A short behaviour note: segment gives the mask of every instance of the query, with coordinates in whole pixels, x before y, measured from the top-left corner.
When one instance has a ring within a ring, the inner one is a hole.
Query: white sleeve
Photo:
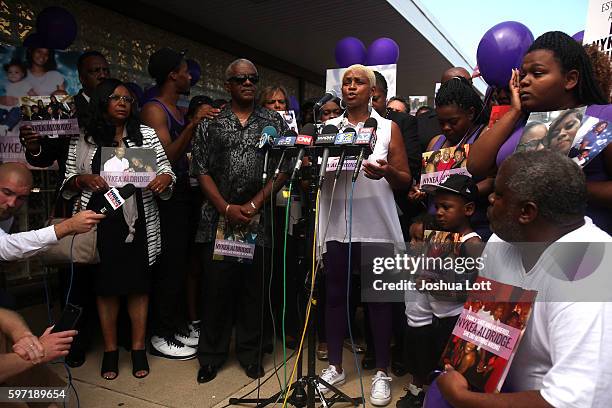
[[[584,302],[562,303],[546,303],[549,317],[548,326],[552,367],[543,378],[540,393],[547,402],[556,408],[583,407],[600,408],[609,407],[609,393],[612,388],[612,358],[609,349],[612,339],[612,303]]]
[[[0,260],[5,261],[13,261],[29,257],[44,249],[58,241],[55,232],[54,226],[49,226],[42,229],[12,234],[8,234],[0,230]]]

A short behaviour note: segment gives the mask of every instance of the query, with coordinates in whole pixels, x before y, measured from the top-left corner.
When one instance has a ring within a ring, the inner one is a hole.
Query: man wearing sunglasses
[[[63,199],[58,192],[62,184],[69,147],[70,137],[49,138],[43,137],[28,126],[22,126],[20,130],[20,140],[25,149],[25,158],[31,166],[44,168],[50,166],[57,161],[59,178],[57,178],[56,193],[57,198],[54,211],[54,217],[70,217],[72,213],[72,202]],[[90,310],[96,311],[95,298],[92,292],[93,284],[91,280],[93,275],[88,271],[88,265],[79,265],[74,267],[71,295],[71,302],[82,307],[83,311],[77,327],[80,333],[75,339],[68,355],[65,360],[70,367],[80,367],[85,361],[86,352],[89,344],[89,326],[92,322]],[[76,109],[76,116],[79,121],[88,113],[91,96],[97,85],[111,76],[109,64],[103,54],[95,50],[89,50],[82,53],[77,60],[77,69],[82,88],[74,98]],[[71,277],[70,268],[59,268],[63,292],[67,291]]]
[[[289,127],[276,112],[255,105],[256,86],[259,80],[257,69],[249,60],[239,59],[230,64],[226,70],[225,90],[231,95],[231,103],[225,106],[215,119],[203,121],[196,131],[193,148],[192,175],[198,177],[202,191],[207,199],[202,206],[200,222],[195,241],[202,244],[201,259],[203,265],[201,327],[198,349],[200,368],[197,379],[200,384],[215,379],[218,370],[227,359],[234,319],[236,323],[236,355],[247,375],[254,379],[263,376],[259,346],[263,334],[260,328],[262,301],[262,281],[265,277],[262,261],[269,267],[271,239],[263,227],[270,222],[264,222],[265,213],[264,204],[286,181],[284,173],[272,184],[271,179],[262,189],[262,177],[265,152],[257,147],[264,127],[273,125],[279,135]],[[260,216],[256,229],[257,233],[255,252],[251,263],[241,263],[213,260],[213,251],[219,217],[224,217],[229,224],[244,225],[251,223],[256,215]],[[269,167],[275,167],[273,162]]]

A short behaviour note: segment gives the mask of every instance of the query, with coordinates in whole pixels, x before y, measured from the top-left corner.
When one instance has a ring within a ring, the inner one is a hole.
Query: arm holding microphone
[[[378,180],[384,177],[393,189],[409,189],[412,182],[412,178],[407,159],[405,148],[399,127],[396,123],[392,122],[391,127],[391,138],[388,149],[387,160],[377,160],[377,164],[366,162],[364,165],[364,170],[365,176],[371,179]]]

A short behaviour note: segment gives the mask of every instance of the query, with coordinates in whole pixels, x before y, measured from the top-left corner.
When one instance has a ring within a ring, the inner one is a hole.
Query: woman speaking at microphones
[[[383,118],[372,109],[371,100],[375,87],[375,77],[372,70],[362,65],[352,65],[344,73],[342,79],[342,107],[346,109],[343,115],[325,122],[342,130],[352,128],[359,132],[369,118],[375,119],[377,140],[372,153],[364,163],[354,187],[352,205],[349,199],[353,169],[345,165],[346,169],[340,172],[335,190],[333,173],[328,173],[321,192],[318,236],[326,274],[326,325],[328,348],[329,368],[323,370],[321,378],[331,385],[338,386],[345,382],[345,373],[342,367],[342,345],[347,329],[347,293],[349,258],[349,242],[351,242],[351,272],[373,273],[365,268],[370,262],[361,255],[366,253],[365,246],[375,244],[379,249],[374,256],[393,256],[396,250],[403,247],[403,238],[392,189],[408,189],[412,181],[400,128],[391,121]],[[368,307],[374,340],[377,371],[371,382],[370,403],[379,406],[387,405],[391,400],[390,377],[386,374],[389,365],[392,316],[390,302],[369,302]],[[328,392],[328,388],[320,384],[319,391]]]

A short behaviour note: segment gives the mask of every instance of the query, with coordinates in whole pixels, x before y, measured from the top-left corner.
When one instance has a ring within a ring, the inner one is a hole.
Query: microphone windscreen
[[[348,127],[343,130],[343,133],[356,133],[356,130],[355,129],[351,127]]]
[[[334,134],[339,132],[339,129],[335,126],[330,124],[324,126],[321,132],[321,134]]]
[[[316,136],[316,130],[315,126],[311,123],[308,123],[303,126],[300,132],[300,134],[305,135]]]
[[[377,120],[374,118],[370,117],[365,121],[364,126],[364,128],[377,128]]]
[[[270,137],[274,138],[278,136],[278,133],[276,129],[272,126],[266,126],[262,131],[262,136],[270,138]]]
[[[135,188],[134,184],[129,183],[122,187],[118,188],[118,190],[123,199],[127,199],[132,196],[135,192],[136,190],[136,186]]]

